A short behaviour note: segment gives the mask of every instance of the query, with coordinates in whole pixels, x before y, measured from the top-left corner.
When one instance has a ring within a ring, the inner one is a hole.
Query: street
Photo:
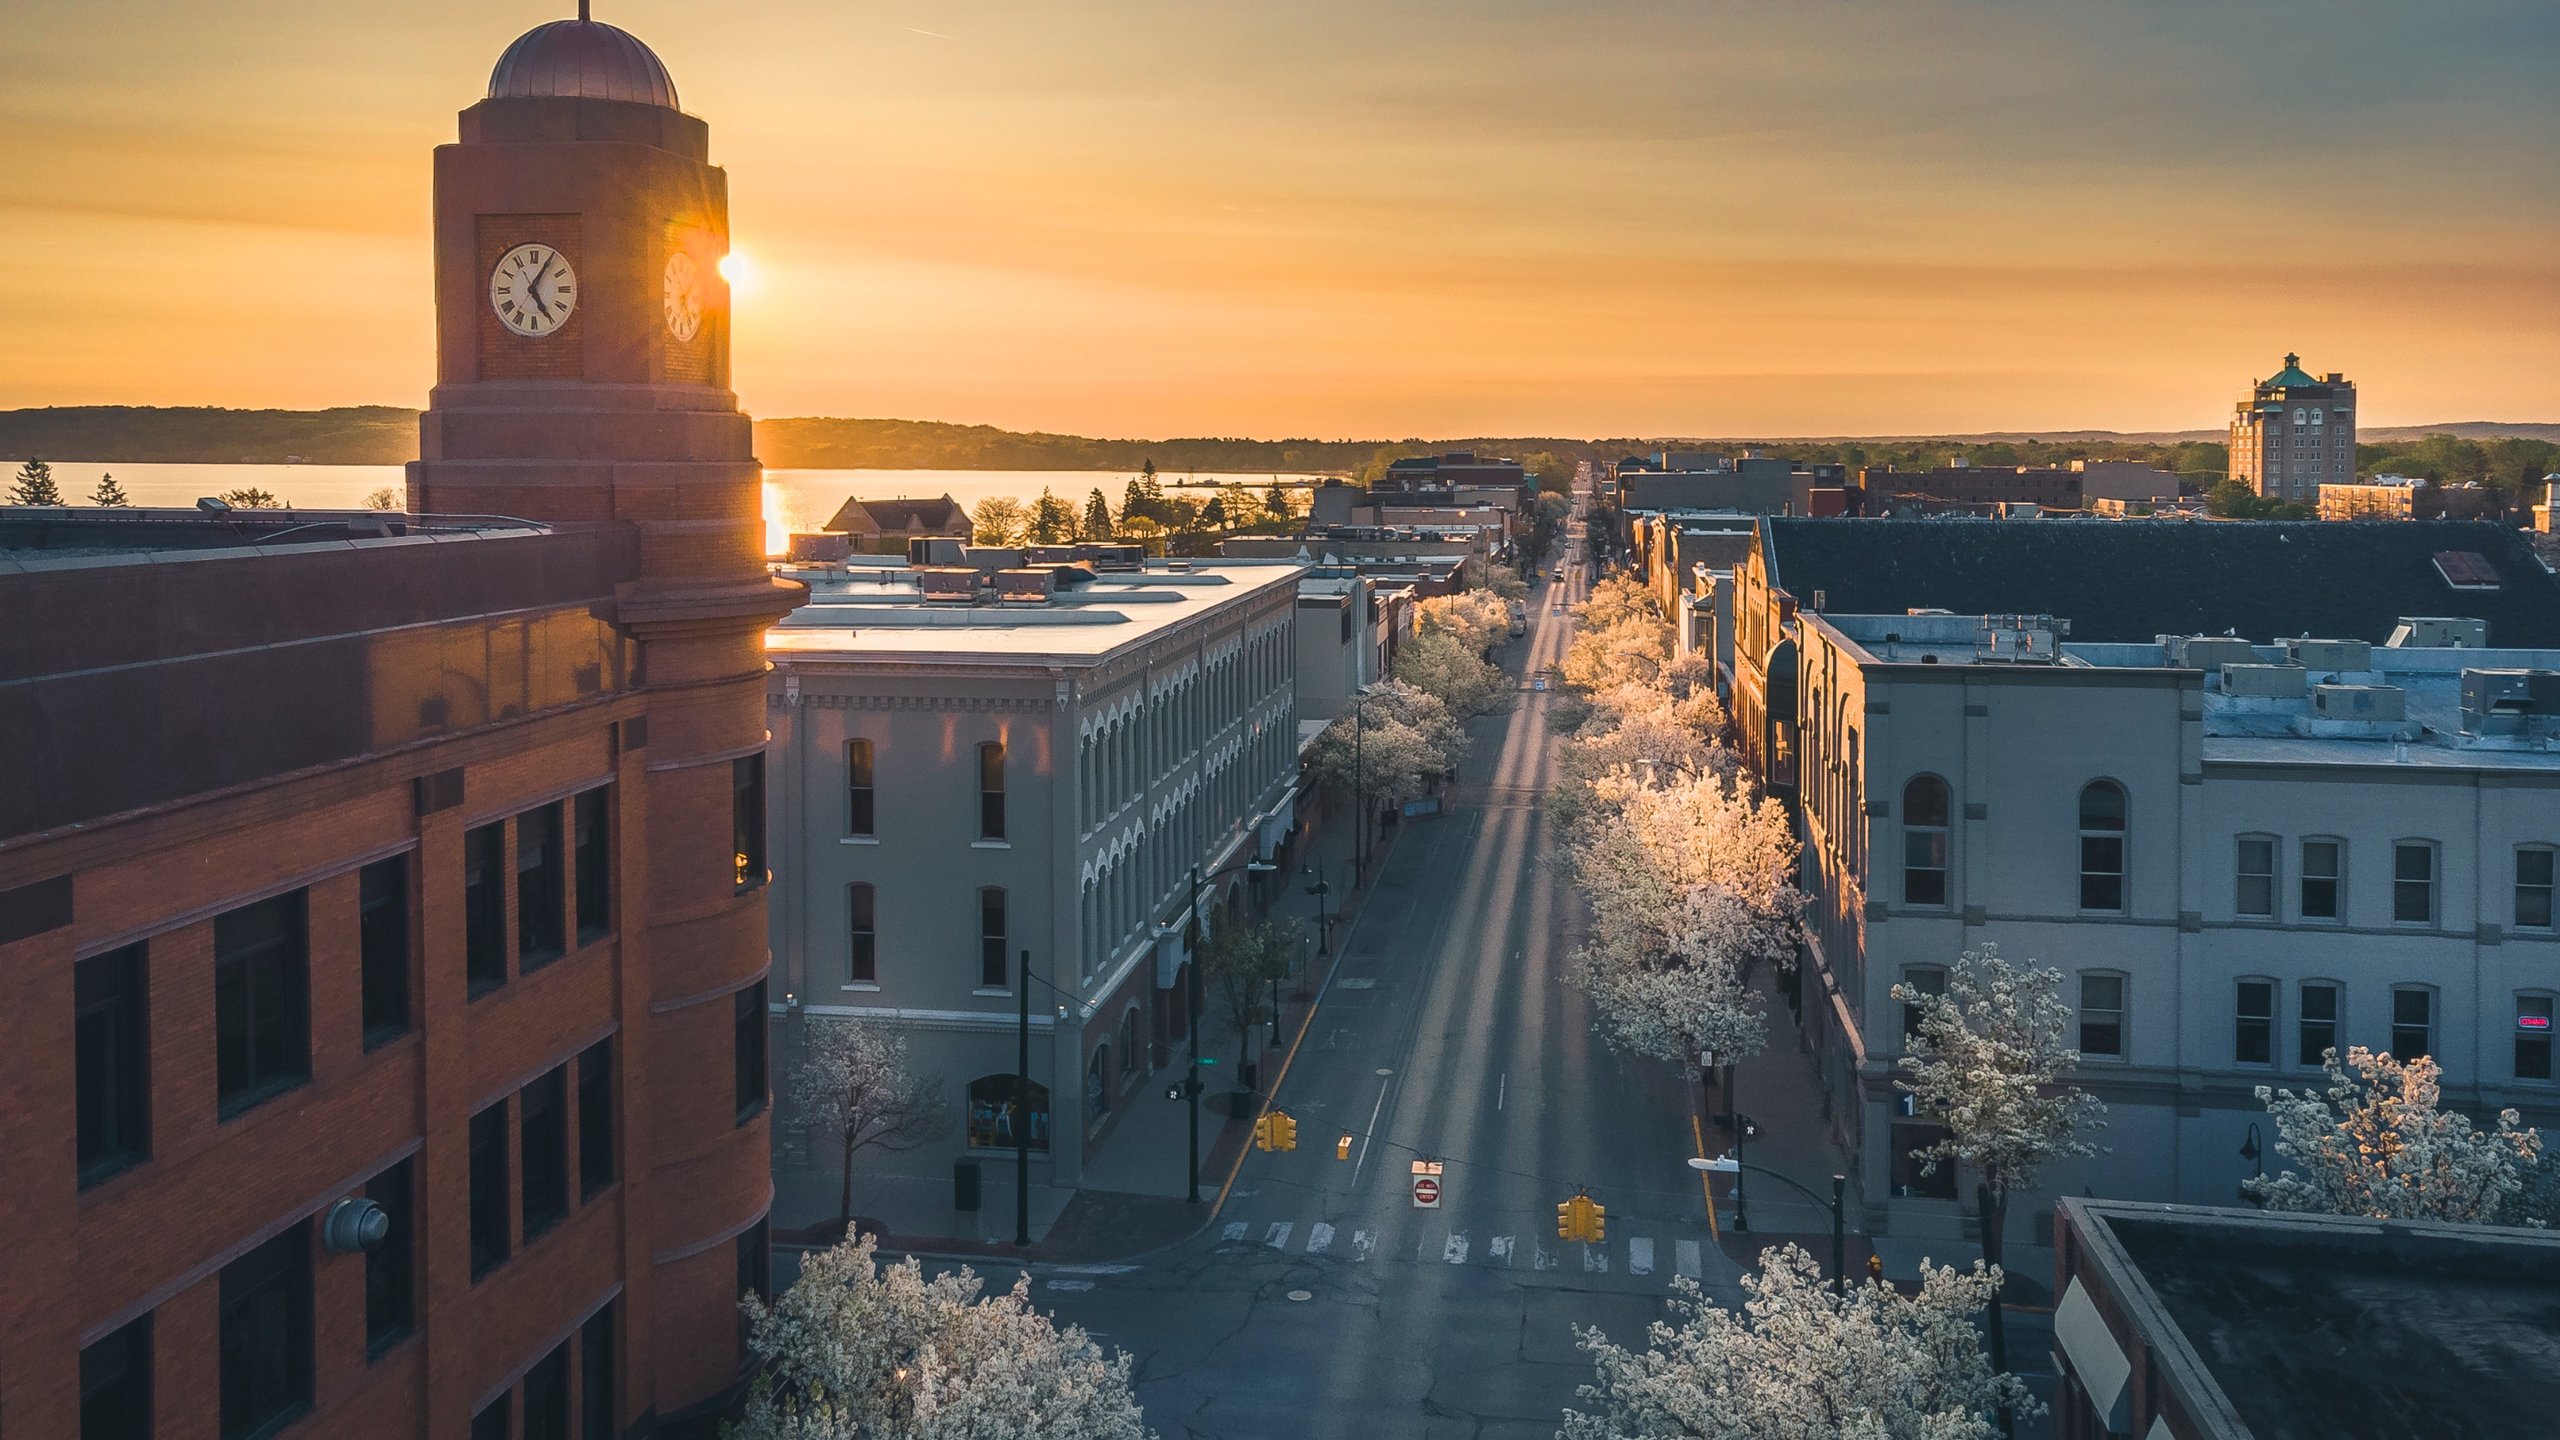
[[[1702,1278],[1730,1299],[1732,1268],[1708,1240],[1698,1185],[1683,1163],[1695,1150],[1680,1079],[1668,1067],[1613,1056],[1592,1032],[1584,998],[1561,980],[1571,900],[1549,869],[1540,800],[1555,762],[1545,715],[1553,695],[1524,690],[1514,711],[1483,720],[1450,815],[1407,823],[1373,880],[1375,891],[1280,1089],[1279,1104],[1300,1126],[1295,1152],[1248,1153],[1214,1225],[1197,1238],[1134,1265],[1068,1273],[1045,1267],[1034,1283],[1039,1303],[1136,1357],[1137,1392],[1154,1427],[1167,1437],[1549,1436],[1591,1369],[1574,1346],[1573,1327],[1598,1325],[1620,1341],[1638,1342],[1679,1273]],[[1560,657],[1572,623],[1534,594],[1529,637],[1507,648],[1505,668],[1531,675]],[[1605,1244],[1558,1242],[1555,1209],[1580,1187],[1608,1210]],[[1444,1195],[1436,1211],[1414,1206],[1412,1162],[1439,1159]]]

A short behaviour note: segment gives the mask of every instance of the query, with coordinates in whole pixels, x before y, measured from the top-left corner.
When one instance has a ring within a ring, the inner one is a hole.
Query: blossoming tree
[[[1562,1440],[1989,1440],[1994,1412],[2037,1408],[2024,1386],[1987,1361],[1972,1322],[1996,1294],[1997,1276],[1979,1266],[1969,1272],[1924,1265],[1920,1292],[1910,1297],[1877,1282],[1856,1282],[1833,1294],[1812,1258],[1791,1244],[1768,1253],[1760,1275],[1743,1277],[1746,1300],[1739,1314],[1707,1302],[1685,1277],[1674,1281],[1673,1320],[1652,1325],[1648,1352],[1614,1346],[1597,1328],[1578,1332],[1581,1347],[1594,1358],[1597,1380],[1579,1391],[1590,1411],[1566,1410]]]
[[[2538,1130],[2521,1126],[2517,1110],[2501,1110],[2494,1130],[2480,1131],[2463,1114],[2442,1110],[2438,1065],[2428,1056],[2408,1061],[2354,1046],[2342,1060],[2333,1048],[2323,1055],[2330,1082],[2325,1092],[2256,1089],[2278,1129],[2274,1147],[2299,1168],[2244,1183],[2251,1195],[2277,1210],[2477,1223],[2551,1223],[2538,1197],[2527,1198],[2528,1183],[2539,1179],[2544,1147]]]
[[[840,1225],[851,1226],[852,1182],[857,1153],[864,1149],[905,1150],[933,1136],[944,1120],[940,1081],[912,1073],[905,1039],[880,1021],[848,1017],[810,1021],[807,1052],[791,1073],[790,1096],[795,1117],[839,1146],[841,1163]]]
[[[734,1440],[1153,1440],[1129,1388],[1129,1357],[1108,1355],[1079,1327],[1060,1327],[1032,1307],[1026,1275],[1008,1292],[981,1299],[982,1280],[966,1267],[927,1279],[914,1258],[882,1267],[868,1237],[807,1257],[799,1281],[770,1306],[751,1294],[741,1301],[750,1325],[749,1346],[761,1368],[742,1417],[723,1433]]]
[[[2082,1058],[2070,1042],[2074,1013],[2060,997],[2061,972],[2034,962],[2012,967],[1989,945],[1965,953],[1949,971],[1943,995],[1896,984],[1891,994],[1917,1014],[1917,1028],[1900,1063],[1908,1078],[1897,1082],[1920,1110],[1947,1128],[1947,1137],[1916,1153],[1928,1172],[1947,1162],[1962,1162],[1974,1180],[1984,1262],[1996,1272],[2000,1266],[2008,1200],[2015,1191],[2035,1189],[2042,1166],[2052,1159],[2096,1154],[2080,1132],[2103,1126],[2104,1104],[2063,1079]],[[1988,1312],[1992,1367],[2007,1370],[2002,1312],[1996,1304]]]

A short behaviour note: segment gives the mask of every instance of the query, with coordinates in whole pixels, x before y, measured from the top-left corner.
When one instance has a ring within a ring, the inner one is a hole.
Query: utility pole
[[[1186,922],[1186,946],[1189,958],[1186,970],[1186,999],[1189,1048],[1187,1090],[1189,1111],[1188,1204],[1197,1205],[1200,1201],[1200,1019],[1200,971],[1201,967],[1199,914],[1201,881],[1200,867],[1196,860],[1191,867],[1188,914]]]

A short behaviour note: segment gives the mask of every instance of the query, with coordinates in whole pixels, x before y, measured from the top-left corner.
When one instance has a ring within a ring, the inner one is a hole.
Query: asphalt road
[[[1538,802],[1554,767],[1544,693],[1523,692],[1514,711],[1482,721],[1452,814],[1410,822],[1373,880],[1375,890],[1278,1094],[1300,1129],[1294,1153],[1249,1153],[1214,1224],[1192,1241],[1131,1267],[1038,1271],[1039,1303],[1134,1355],[1137,1392],[1164,1437],[1549,1437],[1590,1372],[1573,1332],[1592,1325],[1629,1344],[1660,1314],[1673,1275],[1686,1272],[1729,1297],[1732,1268],[1707,1240],[1682,1086],[1669,1067],[1620,1059],[1599,1043],[1582,997],[1560,979],[1574,907],[1546,863],[1549,846]],[[1532,593],[1530,634],[1505,657],[1514,673],[1530,674],[1560,656],[1571,619],[1549,615],[1551,583]],[[1607,1208],[1608,1241],[1589,1246],[1556,1240],[1555,1207],[1580,1186]],[[1415,1207],[1412,1163],[1442,1162],[1440,1207]]]

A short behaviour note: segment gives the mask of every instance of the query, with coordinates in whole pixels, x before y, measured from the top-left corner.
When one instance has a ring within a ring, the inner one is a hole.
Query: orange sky
[[[2290,350],[2360,382],[2368,424],[2560,417],[2560,9],[2545,0],[1504,0],[772,0],[729,6],[600,0],[596,12],[656,47],[731,175],[736,241],[761,278],[738,303],[735,380],[754,413],[907,416],[1112,435],[1798,434],[2220,426],[2237,391]],[[0,53],[0,406],[102,402],[301,406],[422,402],[429,379],[428,158],[514,34],[570,6],[472,0],[429,6],[92,0],[14,11]]]

